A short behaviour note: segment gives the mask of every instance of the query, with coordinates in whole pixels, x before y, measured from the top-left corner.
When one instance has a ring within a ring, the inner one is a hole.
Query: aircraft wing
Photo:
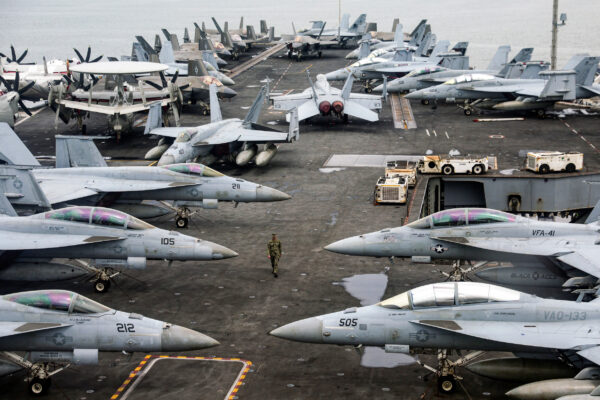
[[[97,104],[70,100],[60,100],[59,104],[67,108],[109,115],[124,114],[129,114],[148,110],[150,107],[150,103],[143,104],[143,103],[128,105],[113,105],[115,106],[101,105]],[[161,106],[169,105],[170,99],[166,98],[161,100]]]
[[[355,101],[346,101],[344,104],[344,113],[349,115],[355,117],[372,122],[378,121],[379,117],[377,113],[367,108]]]
[[[187,129],[183,127],[160,127],[162,128],[157,128],[153,129],[148,133],[151,135],[155,135],[167,137],[176,138],[178,137],[180,133],[184,132]]]
[[[243,142],[265,143],[269,142],[273,143],[277,143],[288,142],[288,132],[268,131],[259,130],[241,129],[240,132],[240,137],[236,140]]]
[[[475,86],[466,87],[462,87],[461,90],[471,91],[481,93],[501,93],[512,94],[518,96],[539,97],[540,94],[544,86],[525,85],[527,86],[511,85],[506,85],[504,86],[483,86],[479,87]]]
[[[485,238],[443,237],[434,237],[439,240],[487,250],[528,255],[534,255],[550,257],[555,257],[559,260],[579,270],[600,278],[600,265],[597,264],[596,260],[600,259],[600,250],[594,247],[590,247],[589,242],[584,242],[573,239],[541,237],[522,239],[505,237],[503,238],[493,237]]]
[[[5,251],[30,250],[56,248],[81,245],[110,241],[122,240],[125,238],[119,237],[104,236],[82,235],[60,234],[20,232],[8,231],[0,229],[3,239],[0,243],[0,251]]]
[[[99,194],[95,190],[84,187],[83,188],[79,182],[69,182],[54,180],[39,180],[39,185],[46,196],[50,204],[57,204],[73,200],[83,198]]]
[[[72,326],[71,324],[50,323],[44,322],[14,322],[4,321],[0,323],[0,337],[14,336],[34,332],[44,331]]]
[[[571,349],[581,346],[595,346],[600,344],[600,339],[588,333],[591,325],[585,320],[580,320],[544,322],[540,322],[488,321],[473,320],[469,321],[445,320],[415,320],[410,322],[422,326],[436,328],[462,335],[492,341],[517,345],[547,348],[552,349]],[[586,318],[585,313],[572,312],[573,316],[567,312],[565,313],[575,319],[574,314],[578,314],[576,318]],[[544,311],[546,318],[552,318],[553,311]]]

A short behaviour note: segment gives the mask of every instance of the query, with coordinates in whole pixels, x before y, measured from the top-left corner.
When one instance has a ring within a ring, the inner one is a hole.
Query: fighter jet
[[[233,61],[239,59],[240,54],[246,52],[249,46],[249,42],[245,41],[239,34],[231,34],[228,29],[228,24],[226,21],[223,30],[213,16],[211,18],[220,36],[220,41],[227,49],[231,51]]]
[[[108,292],[112,278],[119,274],[113,268],[145,269],[147,260],[190,261],[206,261],[223,259],[238,256],[235,252],[221,245],[172,231],[161,229],[120,211],[101,207],[68,207],[23,217],[18,216],[7,198],[6,193],[0,193],[0,235],[3,239],[0,244],[0,278],[7,280],[35,281],[68,278],[81,274],[81,269],[94,274],[94,289],[98,292]],[[82,262],[78,268],[68,264],[51,262],[53,258],[68,259],[95,259],[91,264]],[[6,176],[6,166],[1,171]]]
[[[600,255],[596,242],[600,239],[598,232],[599,223],[597,218],[600,208],[597,204],[585,224],[573,224],[550,221],[538,221],[496,210],[476,208],[460,208],[441,211],[401,227],[385,229],[340,240],[326,246],[326,250],[342,254],[379,257],[405,257],[422,256],[439,259],[502,261],[509,261],[533,264],[551,265],[551,270],[560,274],[565,281],[564,286],[568,287],[590,282],[586,275],[600,279],[600,266],[596,261]]]
[[[315,37],[307,35],[298,35],[293,24],[294,35],[291,37],[282,36],[281,41],[287,43],[287,55],[290,59],[294,58],[299,62],[305,57],[309,56],[313,57],[316,56],[321,58],[323,49],[337,44],[338,42],[334,40],[322,40],[320,34],[315,36]],[[321,32],[325,27],[324,23],[321,28]]]
[[[353,44],[365,34],[367,25],[366,22],[366,14],[361,14],[351,26],[349,23],[350,14],[344,14],[339,28],[332,28],[325,30],[326,21],[312,21],[312,28],[298,32],[299,35],[315,37],[316,38],[323,37],[331,41],[335,41],[343,48]]]
[[[219,66],[223,66],[228,65],[226,61],[220,57],[215,49],[203,48],[200,42],[200,34],[195,34],[196,38],[194,42],[186,42],[184,36],[184,43],[180,44],[176,34],[172,34],[167,29],[162,29],[163,34],[171,45],[174,59],[178,62],[186,63],[190,60],[202,59],[203,53],[208,51],[212,53],[215,60]],[[154,50],[160,53],[162,46],[158,34],[155,38],[155,45]],[[187,35],[187,28],[184,29]]]
[[[23,369],[27,370],[27,382],[31,396],[41,396],[48,392],[52,376],[72,364],[81,365],[97,365],[99,352],[171,352],[192,351],[216,346],[220,343],[208,336],[193,330],[133,313],[124,312],[112,309],[74,292],[63,290],[40,290],[7,294],[0,297],[0,335],[2,339],[0,346],[1,351],[0,370],[2,374],[8,374]],[[24,356],[15,352],[28,352]]]
[[[255,166],[263,166],[268,164],[275,155],[278,148],[275,143],[289,143],[299,138],[298,117],[297,109],[292,111],[288,133],[277,131],[257,124],[267,90],[266,86],[262,87],[244,120],[233,118],[223,120],[216,92],[216,86],[210,85],[210,95],[211,123],[202,126],[183,128],[159,128],[154,125],[147,125],[146,132],[150,134],[175,139],[166,151],[160,145],[150,150],[146,155],[147,160],[159,157],[158,166],[200,160],[204,164],[208,165],[217,160],[218,156],[229,155],[235,158],[235,163],[239,166],[244,166],[254,159]],[[258,145],[265,143],[265,148],[259,152]],[[153,120],[159,122],[158,118]]]
[[[388,93],[408,92],[414,90],[418,90],[443,83],[453,78],[467,74],[486,74],[504,77],[508,71],[510,65],[522,62],[526,63],[530,61],[533,48],[523,48],[510,62],[506,62],[510,51],[510,45],[500,46],[485,70],[473,70],[451,69],[438,66],[415,69],[401,78],[395,79],[388,83],[387,89]],[[380,85],[373,89],[374,92],[382,92],[384,86]]]
[[[12,165],[35,167],[30,171],[52,207],[57,208],[69,205],[109,206],[141,218],[157,217],[173,210],[177,212],[176,225],[180,228],[187,227],[191,208],[215,209],[219,202],[232,202],[239,203],[280,201],[290,199],[290,196],[275,189],[238,178],[232,178],[201,164],[176,164],[157,167],[143,166],[109,167],[94,144],[93,139],[80,136],[56,136],[56,169],[42,168],[13,131],[5,125],[0,124],[0,145],[4,150],[0,156],[0,162]],[[13,188],[13,196],[25,196],[28,189],[24,183]],[[163,202],[167,209],[146,202],[151,200]],[[173,202],[173,207],[164,202],[168,201]]]
[[[16,78],[13,82],[14,86],[12,85],[1,76],[0,77],[0,81],[6,88],[8,92],[3,94],[0,91],[0,123],[6,122],[12,127],[14,127],[17,117],[19,107],[29,115],[31,116],[32,114],[22,101],[21,95],[36,83],[34,82],[28,83],[25,87],[19,88],[19,73],[18,70],[15,74]]]
[[[272,330],[269,334],[284,339],[310,343],[383,347],[386,352],[412,354],[422,352],[426,349],[438,349],[438,366],[423,366],[438,376],[438,386],[441,392],[451,392],[457,388],[457,380],[462,379],[455,370],[480,356],[486,351],[505,351],[521,354],[524,359],[558,359],[573,364],[580,369],[588,365],[600,366],[600,337],[595,333],[600,327],[600,321],[597,310],[597,300],[586,302],[546,299],[506,288],[483,283],[467,282],[443,282],[418,287],[370,306],[348,308],[342,311],[299,320]],[[452,361],[447,357],[452,350],[470,350],[475,352],[462,356],[458,361]]]
[[[319,115],[326,116],[335,115],[347,122],[349,116],[373,122],[378,120],[378,114],[382,107],[382,101],[386,94],[381,97],[374,95],[351,93],[354,77],[350,75],[341,90],[330,86],[327,80],[323,74],[317,75],[316,84],[312,82],[309,71],[306,72],[311,87],[298,94],[290,94],[270,97],[274,110],[282,110],[289,111],[297,107],[300,121]]]
[[[449,80],[443,84],[419,90],[407,95],[406,98],[420,100],[427,99],[431,100],[452,98],[466,100],[464,111],[465,115],[471,115],[475,108],[487,108],[500,111],[535,111],[538,115],[543,116],[546,109],[553,107],[557,101],[571,101],[577,99],[594,97],[600,95],[600,85],[594,84],[594,79],[600,57],[592,57],[585,55],[575,55],[567,64],[563,70],[551,71],[541,71],[537,79],[510,79],[500,78],[487,74],[467,74]]]

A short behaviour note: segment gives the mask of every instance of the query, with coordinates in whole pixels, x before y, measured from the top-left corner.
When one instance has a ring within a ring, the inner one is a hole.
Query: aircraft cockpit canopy
[[[386,308],[397,309],[413,309],[455,306],[480,303],[501,302],[518,301],[521,297],[521,293],[514,290],[488,284],[476,282],[445,282],[441,283],[436,283],[418,287],[386,300],[380,302],[378,305]]]
[[[223,174],[209,167],[202,164],[194,163],[182,163],[178,164],[173,164],[161,167],[170,170],[174,172],[182,173],[190,175],[195,175],[209,177],[216,177],[223,176]]]
[[[183,132],[179,133],[179,134],[175,140],[175,142],[182,143],[189,142],[191,139],[194,132],[193,132],[189,130],[184,130]]]
[[[443,83],[445,85],[455,85],[464,83],[480,81],[491,80],[495,79],[494,75],[484,74],[465,74],[449,80]]]
[[[95,314],[108,312],[112,309],[83,296],[73,292],[64,290],[41,290],[39,291],[32,291],[9,294],[2,296],[3,300],[12,302],[27,306],[46,310],[50,310],[75,314]]]
[[[50,211],[40,214],[45,219],[50,219],[76,222],[134,230],[142,230],[155,228],[154,226],[128,214],[112,209],[97,207],[74,206]]]
[[[409,224],[407,226],[414,229],[426,229],[452,227],[470,225],[496,223],[515,222],[519,217],[512,214],[492,209],[478,208],[458,208],[456,209],[444,210],[420,219]]]
[[[430,74],[447,70],[447,68],[436,66],[434,67],[430,67],[418,69],[416,69],[412,71],[405,76],[406,78],[410,77],[414,77],[423,75]]]

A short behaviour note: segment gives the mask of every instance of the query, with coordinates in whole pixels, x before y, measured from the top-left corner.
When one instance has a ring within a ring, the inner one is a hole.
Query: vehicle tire
[[[202,115],[207,116],[209,114],[209,110],[205,108],[202,110]]]
[[[30,393],[34,396],[42,396],[46,394],[47,393],[50,386],[50,380],[49,378],[45,379],[43,379],[35,377],[29,383],[29,389]]]
[[[101,279],[97,279],[94,283],[94,289],[96,293],[104,293],[108,292],[109,288],[110,288],[111,284],[110,280]]]
[[[576,168],[574,164],[572,163],[568,163],[570,164],[567,164],[566,168],[566,172],[571,173],[575,172],[576,170]]]
[[[464,115],[467,116],[471,116],[472,114],[472,110],[467,108],[468,109],[464,109]]]
[[[480,164],[477,164],[473,166],[472,170],[473,174],[478,175],[482,174],[483,173],[485,169],[484,165]]]
[[[456,381],[453,377],[449,376],[446,376],[438,378],[438,388],[440,392],[445,393],[452,393],[456,388]]]
[[[189,222],[188,218],[178,217],[176,220],[176,226],[181,229],[185,228],[187,227]]]
[[[541,164],[539,168],[539,172],[542,174],[547,174],[550,170],[549,166],[546,164]]]
[[[442,166],[441,170],[443,175],[449,175],[453,174],[454,170],[454,169],[451,165],[445,164],[447,165]]]
[[[540,109],[536,110],[536,115],[540,118],[544,118],[545,116],[545,110],[543,109]]]
[[[421,102],[422,105],[428,105],[430,104],[430,100],[428,99],[422,99]]]

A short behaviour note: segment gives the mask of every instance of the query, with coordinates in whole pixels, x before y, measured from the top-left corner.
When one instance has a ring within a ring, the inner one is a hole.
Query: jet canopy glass
[[[445,71],[447,70],[447,68],[436,66],[435,67],[431,67],[419,69],[416,69],[412,71],[405,76],[406,78],[410,77],[414,77],[438,72]]]
[[[501,302],[518,301],[521,297],[521,293],[517,291],[489,284],[474,282],[445,282],[427,285],[419,287],[378,303],[378,305],[386,308],[397,309],[413,309],[437,307],[443,307],[495,302]]]
[[[155,227],[130,215],[116,210],[99,207],[94,207],[76,206],[46,212],[41,214],[41,218],[77,222],[105,226],[135,230],[153,229]]]
[[[407,226],[414,229],[425,229],[451,227],[470,225],[496,223],[515,222],[519,217],[512,214],[492,209],[476,208],[460,208],[441,211],[408,224]]]
[[[70,291],[60,290],[43,290],[39,291],[31,291],[5,295],[1,299],[12,302],[31,307],[48,310],[78,314],[91,314],[104,313],[110,311],[111,309],[86,297]]]
[[[179,134],[176,139],[175,142],[183,143],[188,142],[190,141],[192,137],[197,131],[196,129],[187,129],[179,133]]]
[[[179,164],[173,164],[161,167],[171,171],[191,175],[195,175],[209,177],[214,177],[223,176],[223,174],[217,171],[202,164],[194,163],[181,163]]]
[[[466,75],[462,75],[455,78],[449,80],[443,83],[445,85],[454,85],[471,82],[479,81],[492,80],[496,78],[492,75],[486,74],[468,74]]]

